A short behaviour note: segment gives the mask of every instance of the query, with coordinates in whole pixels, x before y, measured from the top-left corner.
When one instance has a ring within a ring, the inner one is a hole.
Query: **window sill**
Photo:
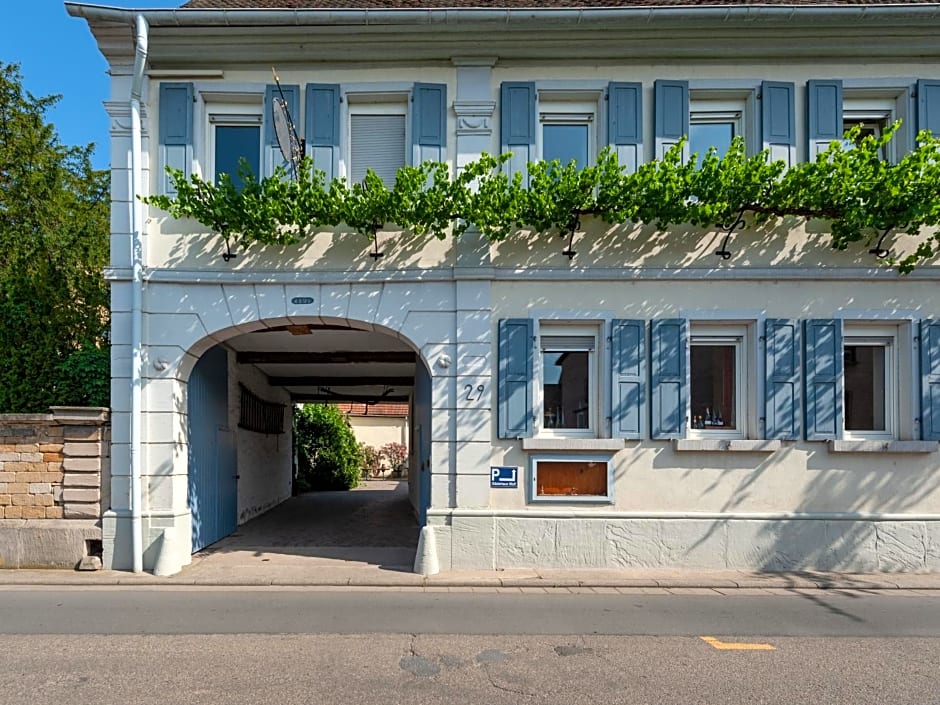
[[[908,454],[922,454],[939,452],[940,446],[936,441],[902,441],[892,440],[888,441],[876,440],[829,440],[829,451],[835,453],[885,453]]]
[[[715,439],[673,439],[673,447],[676,452],[736,452],[771,453],[779,450],[782,446],[780,440]]]
[[[523,451],[577,451],[616,452],[626,447],[624,439],[565,438],[564,438],[523,438]]]

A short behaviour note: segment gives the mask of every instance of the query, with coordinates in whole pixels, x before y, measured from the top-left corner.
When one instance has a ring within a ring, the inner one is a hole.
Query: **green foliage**
[[[104,346],[104,334],[108,326],[108,288],[102,272],[108,261],[109,204],[107,172],[92,170],[90,157],[94,146],[72,147],[61,145],[53,125],[45,121],[45,113],[56,103],[57,97],[36,98],[24,90],[18,66],[0,63],[0,321],[0,412],[42,412],[53,404],[67,404],[76,399],[94,399],[96,404],[108,405],[107,385],[109,381],[107,350],[99,351],[100,362],[86,365],[86,356]],[[67,380],[69,374],[92,375],[80,380]]]
[[[227,178],[214,186],[194,177],[188,182],[180,172],[170,172],[179,192],[177,197],[154,196],[145,200],[177,217],[191,217],[245,247],[253,243],[284,244],[340,223],[371,238],[379,230],[391,225],[442,238],[449,232],[459,236],[471,223],[490,240],[502,240],[518,229],[564,234],[579,231],[581,216],[593,216],[610,224],[651,223],[662,229],[681,222],[707,228],[736,221],[739,213],[751,213],[758,222],[786,216],[828,220],[834,249],[891,232],[915,235],[940,223],[940,142],[925,131],[917,137],[917,146],[895,165],[880,158],[897,127],[878,137],[868,136],[860,140],[858,127],[813,160],[787,169],[783,162],[770,160],[768,151],[748,156],[743,139],[736,139],[723,157],[712,148],[701,161],[682,158],[683,143],[675,146],[659,160],[640,165],[634,174],[625,171],[610,148],[602,151],[595,166],[538,162],[528,164],[528,185],[520,173],[508,174],[505,165],[511,155],[483,155],[451,180],[447,165],[430,163],[400,169],[391,187],[370,170],[363,182],[349,186],[337,179],[328,184],[308,159],[301,164],[299,180],[290,182],[282,171],[238,191]],[[899,261],[887,260],[904,272],[940,252],[940,236],[931,233],[914,254]]]
[[[294,419],[294,431],[298,452],[298,486],[302,491],[319,490],[344,490],[356,487],[360,479],[360,472],[363,462],[362,452],[346,419],[337,406],[329,404],[307,404],[295,410]]]
[[[110,405],[110,349],[95,347],[92,342],[73,352],[61,363],[57,366],[54,394],[57,405],[72,406],[97,406],[106,407]]]

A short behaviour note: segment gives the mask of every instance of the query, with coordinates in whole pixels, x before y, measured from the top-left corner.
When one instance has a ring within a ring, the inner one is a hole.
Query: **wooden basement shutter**
[[[608,141],[617,153],[619,163],[629,173],[634,173],[642,158],[642,83],[611,82],[608,87]]]
[[[654,87],[655,159],[662,159],[666,152],[683,138],[689,136],[689,90],[687,81],[656,80]],[[688,159],[688,143],[683,150],[683,158]]]
[[[524,438],[533,436],[533,403],[534,343],[533,339],[534,327],[532,319],[504,319],[499,322],[498,353],[498,438]]]
[[[764,149],[770,150],[771,160],[784,160],[789,167],[795,164],[795,153],[796,137],[794,95],[795,85],[791,82],[762,81],[761,88],[762,140]]]
[[[296,85],[282,85],[279,92],[277,85],[272,84],[266,86],[265,92],[263,120],[264,128],[264,148],[262,158],[262,176],[269,176],[273,174],[277,166],[283,167],[290,175],[290,162],[284,158],[278,145],[273,117],[274,99],[281,98],[281,91],[287,103],[288,110],[299,136],[303,133],[300,121],[300,103],[299,99],[300,87]]]
[[[805,321],[805,418],[807,440],[826,440],[841,438],[843,425],[842,384],[844,362],[842,321],[838,319],[814,319]]]
[[[940,137],[940,80],[922,80],[917,82],[917,102],[918,130],[930,130],[934,137]]]
[[[618,438],[639,439],[644,438],[646,399],[646,323],[641,320],[612,320],[611,327],[612,386],[611,393],[611,425],[612,437]]]
[[[164,169],[168,166],[183,171],[187,177],[191,176],[193,156],[193,112],[194,88],[192,83],[161,83],[158,130],[159,136],[160,174],[161,193],[175,197],[176,191]]]
[[[340,88],[338,84],[307,84],[306,92],[305,124],[307,153],[313,160],[315,168],[324,171],[328,182],[337,175],[340,143]]]
[[[446,84],[415,83],[413,91],[413,164],[417,166],[426,161],[441,162],[445,161],[447,103]]]
[[[651,439],[684,438],[686,434],[688,407],[688,321],[684,319],[656,319],[651,322],[650,364],[651,368]]]
[[[921,436],[923,440],[940,441],[940,320],[921,320],[920,326],[921,388]]]
[[[513,155],[508,164],[509,174],[521,172],[523,176],[523,186],[529,186],[527,163],[536,159],[536,91],[534,82],[503,82],[501,86],[500,104],[501,126],[501,144],[503,153],[511,151]]]
[[[795,440],[801,437],[800,342],[800,326],[798,321],[785,319],[766,319],[765,324],[765,402],[764,406],[765,426],[764,438],[771,439]]]
[[[843,85],[841,80],[810,80],[807,84],[807,101],[808,135],[807,157],[809,161],[815,161],[816,155],[825,151],[833,140],[841,140],[843,136]]]

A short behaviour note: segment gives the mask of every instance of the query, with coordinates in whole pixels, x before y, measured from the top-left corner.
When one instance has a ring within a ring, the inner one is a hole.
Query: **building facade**
[[[136,197],[171,191],[166,165],[210,179],[246,157],[256,173],[270,174],[280,162],[271,103],[283,94],[309,154],[329,176],[358,182],[370,167],[387,180],[404,164],[443,160],[454,173],[483,154],[512,151],[511,170],[543,157],[591,163],[608,144],[627,168],[658,158],[685,135],[693,152],[743,136],[750,152],[766,149],[790,165],[811,158],[854,123],[873,135],[902,120],[885,159],[896,160],[912,148],[917,129],[940,131],[940,5],[933,3],[752,4],[703,2],[687,8],[652,2],[493,3],[482,8],[432,0],[384,10],[386,3],[296,2],[193,0],[179,10],[122,10],[67,3],[70,13],[86,19],[111,69],[113,345],[111,507],[104,518],[105,565],[120,568],[185,565],[193,551],[290,496],[290,402],[371,396],[410,403],[410,492],[423,527],[423,549],[441,569],[667,567],[927,571],[940,569],[940,408],[935,390],[940,367],[940,267],[929,261],[906,277],[882,265],[865,244],[833,252],[824,222],[785,219],[739,230],[726,249],[720,229],[584,222],[570,259],[557,236],[521,231],[494,243],[472,231],[443,241],[406,232],[381,232],[377,244],[340,226],[290,246],[253,246],[229,259],[218,234],[140,203]],[[898,237],[889,244],[896,255],[914,251],[916,239]],[[262,420],[279,407],[283,434]]]

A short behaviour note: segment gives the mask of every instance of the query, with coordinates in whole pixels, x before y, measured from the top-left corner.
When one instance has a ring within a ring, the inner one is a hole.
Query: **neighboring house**
[[[426,0],[193,0],[180,10],[126,10],[67,3],[69,13],[86,19],[111,67],[112,259],[113,348],[111,509],[104,516],[104,564],[112,568],[183,566],[193,552],[290,495],[290,402],[378,396],[410,406],[411,496],[441,568],[693,566],[710,568],[872,570],[940,570],[940,401],[935,393],[940,362],[940,268],[929,262],[907,277],[885,268],[862,246],[834,253],[820,224],[789,220],[734,235],[729,260],[715,256],[721,234],[698,228],[587,224],[569,261],[557,236],[520,234],[494,244],[471,232],[444,241],[393,232],[379,235],[385,257],[370,260],[371,241],[338,227],[295,246],[251,248],[226,261],[218,236],[138,205],[133,196],[167,192],[166,165],[210,178],[247,157],[257,173],[269,174],[280,161],[271,118],[273,64],[310,154],[330,176],[359,181],[370,166],[388,181],[403,164],[442,159],[455,170],[486,152],[513,151],[512,169],[525,170],[526,160],[557,157],[589,163],[609,143],[628,167],[656,158],[686,134],[693,152],[743,135],[751,152],[766,149],[790,164],[809,158],[857,121],[876,134],[898,118],[904,120],[888,158],[899,159],[922,127],[940,134],[940,3],[857,1],[810,3],[637,0],[502,1]],[[493,466],[517,468],[517,488],[490,486]],[[143,269],[135,270],[131,244],[139,228]],[[136,128],[135,46],[140,74],[139,135]],[[133,353],[140,322],[140,367]]]
[[[378,402],[374,403],[350,402],[342,402],[337,405],[344,414],[358,442],[371,447],[378,451],[389,444],[408,445],[410,438],[408,421],[409,405],[405,403]],[[400,469],[391,466],[387,458],[381,461],[381,476],[387,476]]]

